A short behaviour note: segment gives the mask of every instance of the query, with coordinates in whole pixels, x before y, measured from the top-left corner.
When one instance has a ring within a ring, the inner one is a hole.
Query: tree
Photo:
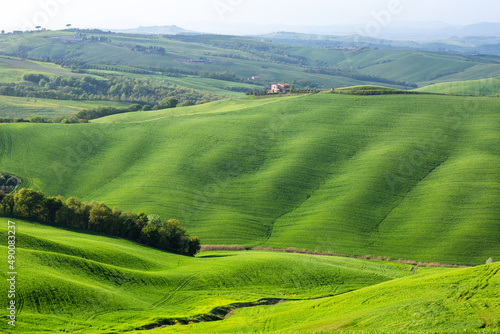
[[[108,232],[112,230],[112,226],[113,218],[112,212],[109,207],[102,203],[91,201],[91,208],[89,214],[89,226],[92,230],[102,232]]]
[[[190,237],[188,243],[187,255],[191,256],[195,256],[199,251],[201,248],[200,238],[196,236],[197,237]]]
[[[141,234],[141,243],[142,243],[148,246],[156,246],[160,240],[160,236],[159,232],[158,227],[154,226],[155,225],[148,224],[142,229]]]
[[[5,34],[5,30],[3,30],[2,29],[1,34]]]
[[[178,107],[182,107],[195,105],[195,103],[193,101],[189,100],[186,101],[179,104],[178,103]]]
[[[162,220],[160,216],[155,214],[151,214],[147,216],[147,220],[148,220],[147,224],[150,225],[157,227],[162,227],[163,225],[163,224]]]
[[[186,231],[181,225],[179,221],[175,219],[169,219],[163,226],[160,231],[161,237],[160,244],[160,248],[166,249],[183,254],[185,254],[187,244],[186,235]]]
[[[49,197],[44,200],[43,205],[47,213],[49,221],[52,223],[54,223],[56,219],[56,215],[59,210],[63,207],[63,203],[61,199],[62,198],[54,197]]]
[[[29,218],[31,219],[33,214],[37,209],[42,208],[44,197],[43,193],[29,189],[24,188],[15,194],[15,203],[16,207],[20,210],[26,210]]]
[[[143,107],[139,104],[134,104],[130,106],[129,106],[128,110],[131,112],[133,112],[137,111],[142,110]]]
[[[14,210],[15,204],[15,199],[13,194],[6,194],[1,203],[3,208],[4,212],[8,209],[7,208],[9,209],[9,215],[12,216]]]

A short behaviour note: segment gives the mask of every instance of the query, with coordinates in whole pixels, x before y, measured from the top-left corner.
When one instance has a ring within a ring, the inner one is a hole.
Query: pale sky
[[[185,0],[180,1],[166,0],[25,0],[18,1],[9,0],[0,0],[0,28],[7,31],[33,29],[37,25],[54,30],[65,28],[66,24],[71,24],[77,28],[134,28],[139,26],[166,25],[176,25],[188,29],[199,28],[202,23],[252,23],[262,25],[277,23],[291,25],[331,25],[362,24],[376,20],[377,13],[390,13],[379,17],[384,20],[397,21],[437,21],[458,25],[464,25],[482,22],[500,22],[500,0],[494,0],[319,0],[298,1],[294,0]]]

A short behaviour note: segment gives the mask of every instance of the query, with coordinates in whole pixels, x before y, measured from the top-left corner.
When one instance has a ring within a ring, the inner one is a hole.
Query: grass
[[[58,331],[96,333],[125,332],[153,323],[160,318],[191,317],[206,313],[216,307],[238,302],[250,302],[265,298],[302,299],[338,294],[409,275],[409,266],[365,260],[265,252],[203,252],[195,258],[185,257],[160,251],[117,238],[112,238],[77,230],[56,228],[14,219],[16,223],[16,264],[18,273],[16,302],[21,306],[15,332],[30,333],[49,333]],[[0,235],[6,240],[7,220],[1,219]],[[6,288],[4,261],[2,265],[2,289]],[[6,321],[1,321],[0,330],[9,333]],[[1,244],[4,253],[7,246]]]
[[[17,83],[22,82],[24,74],[44,74],[50,76],[63,76],[82,77],[86,75],[70,72],[72,71],[55,64],[46,62],[40,62],[12,57],[6,57],[0,56],[0,83],[8,83],[12,82]]]
[[[466,95],[491,96],[500,96],[500,77],[495,78],[485,79],[478,80],[462,81],[445,83],[441,83],[428,86],[417,89],[416,91],[424,92],[449,94]]]
[[[198,333],[241,333],[252,332],[275,333],[332,333],[336,332],[361,333],[460,333],[466,332],[489,333],[496,333],[500,326],[499,300],[500,274],[500,264],[496,264],[468,269],[464,269],[422,276],[418,275],[391,281],[334,297],[317,300],[291,302],[269,307],[256,307],[237,310],[229,319],[221,322],[194,324],[186,326],[176,326],[172,329],[160,328],[150,333],[179,333],[183,332]]]
[[[101,106],[106,106],[119,108],[128,106],[129,104],[119,102],[101,101],[84,101],[62,100],[58,100],[35,98],[0,96],[0,117],[21,118],[27,118],[35,116],[39,116],[44,118],[71,117],[80,111],[86,109],[92,109]]]
[[[200,235],[203,244],[305,249],[343,254],[382,256],[419,261],[474,265],[500,256],[498,195],[500,188],[498,174],[500,133],[497,127],[499,99],[489,97],[462,97],[423,95],[353,96],[327,93],[322,94],[260,99],[248,98],[214,102],[192,107],[117,115],[86,124],[64,125],[36,124],[8,124],[1,127],[1,171],[20,176],[24,185],[43,190],[48,195],[76,196],[84,200],[98,200],[123,209],[159,214],[165,218],[179,218],[191,235]]]
[[[192,258],[163,252],[121,239],[108,237],[71,228],[60,228],[14,219],[16,226],[16,284],[18,315],[15,331],[11,330],[4,320],[0,324],[0,330],[6,333],[57,333],[62,331],[72,333],[144,333],[136,329],[169,319],[198,318],[216,307],[245,302],[253,302],[266,298],[278,298],[284,301],[276,305],[248,307],[235,310],[223,321],[161,327],[147,333],[237,333],[274,332],[287,333],[341,330],[403,331],[407,332],[429,330],[443,332],[454,329],[498,329],[500,325],[500,305],[499,300],[500,264],[463,269],[437,268],[421,268],[411,275],[411,266],[395,263],[325,256],[254,251],[236,251],[203,252]],[[0,221],[0,235],[6,240],[7,220],[3,217]],[[2,262],[2,290],[6,291],[6,262]],[[6,251],[5,242],[0,248]]]

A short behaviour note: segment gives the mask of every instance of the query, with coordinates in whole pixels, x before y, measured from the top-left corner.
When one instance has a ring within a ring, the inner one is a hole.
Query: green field
[[[264,298],[305,299],[339,294],[409,275],[410,267],[400,264],[342,258],[263,252],[203,252],[195,258],[186,257],[163,252],[120,239],[107,237],[76,230],[60,229],[31,223],[14,219],[16,227],[19,303],[23,305],[16,330],[25,333],[38,333],[62,330],[68,331],[103,332],[130,330],[153,323],[157,318],[191,317],[206,313],[217,307],[239,302],[253,302]],[[0,234],[6,240],[7,221],[1,218]],[[2,266],[2,278],[6,274],[3,261]],[[6,329],[6,323],[2,321],[0,329]],[[2,279],[2,289],[7,280]],[[2,245],[3,253],[7,248]]]
[[[500,96],[500,77],[495,78],[485,79],[478,80],[462,81],[436,84],[416,89],[416,91],[425,92],[446,94],[469,95]]]
[[[497,329],[500,325],[499,304],[500,265],[496,264],[467,269],[419,268],[413,276],[411,266],[395,263],[312,255],[249,251],[229,252],[203,252],[193,258],[170,254],[117,238],[112,238],[74,229],[51,227],[14,219],[16,226],[16,258],[17,278],[16,283],[18,314],[15,330],[10,330],[5,320],[0,323],[0,330],[6,333],[141,333],[137,329],[158,323],[166,319],[198,319],[217,307],[272,298],[283,300],[278,305],[260,306],[236,309],[222,321],[161,327],[147,332],[156,333],[193,332],[199,333],[284,332],[346,329],[411,330],[478,329],[482,327]],[[2,290],[6,291],[6,260],[1,264]],[[6,239],[7,219],[0,219],[0,234]],[[2,252],[6,254],[6,245],[1,245]]]
[[[55,64],[44,62],[40,62],[10,57],[0,57],[0,83],[22,82],[24,74],[37,74],[65,76],[78,77],[82,77],[85,75],[83,74],[74,73],[69,70]]]
[[[5,124],[0,129],[2,146],[1,171],[20,176],[24,185],[41,190],[47,195],[76,196],[83,200],[96,200],[127,210],[160,214],[163,218],[178,218],[191,234],[200,236],[203,244],[219,244],[283,248],[292,247],[345,254],[383,256],[423,261],[473,265],[483,263],[489,257],[500,258],[499,197],[500,193],[499,164],[499,99],[490,97],[461,97],[426,95],[353,96],[324,93],[313,95],[256,99],[250,98],[236,99],[189,107],[118,115],[98,120],[90,124],[61,125],[53,124]]]
[[[0,96],[0,117],[21,118],[27,118],[35,116],[39,116],[44,118],[71,117],[80,111],[87,109],[92,109],[100,106],[107,107],[113,107],[117,108],[126,107],[130,104],[118,102],[104,101],[82,101],[58,100],[35,98]]]

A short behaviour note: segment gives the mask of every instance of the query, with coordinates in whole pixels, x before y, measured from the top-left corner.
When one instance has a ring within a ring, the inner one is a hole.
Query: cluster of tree
[[[14,176],[4,173],[0,173],[0,191],[5,192],[5,193],[12,192],[18,185],[18,181]]]
[[[375,76],[367,74],[363,74],[350,69],[335,67],[331,67],[327,68],[309,68],[304,71],[310,73],[314,73],[346,77],[358,80],[388,84],[403,86],[413,88],[418,88],[418,85],[412,83],[389,79]]]
[[[91,36],[89,37],[85,36],[84,35],[83,40],[87,40],[91,42],[95,42],[108,43],[112,41],[108,38],[103,36]]]
[[[19,123],[28,122],[30,121],[22,118],[0,117],[0,118],[0,123]]]
[[[156,46],[151,46],[147,47],[140,45],[136,45],[133,49],[135,50],[133,51],[148,53],[156,53],[161,55],[165,55],[166,53],[166,49],[162,47]]]
[[[236,82],[250,82],[246,79],[238,77],[235,73],[225,72],[220,73],[218,72],[210,72],[204,71],[199,73],[199,76],[203,78],[208,78],[227,81]]]
[[[203,92],[183,87],[179,87],[174,84],[154,81],[146,79],[133,79],[122,77],[110,76],[106,78],[109,80],[101,80],[94,77],[88,76],[81,78],[54,76],[47,76],[43,74],[26,74],[23,79],[31,84],[21,83],[14,83],[0,84],[0,95],[23,97],[45,98],[63,100],[101,100],[137,103],[144,105],[148,104],[154,106],[174,98],[182,102],[190,100],[196,103],[201,103],[216,100],[222,97],[209,92]]]
[[[75,117],[70,118],[70,119],[63,117],[49,118],[45,118],[38,116],[32,116],[34,117],[22,118],[0,117],[0,123],[85,123],[88,121],[84,119],[79,119]]]
[[[43,193],[30,189],[23,188],[14,194],[0,191],[0,209],[4,215],[13,216],[54,224],[76,227],[92,231],[120,237],[153,247],[185,255],[194,256],[200,249],[200,238],[188,236],[178,220],[172,219],[165,222],[157,215],[147,215],[143,213],[136,213],[120,210],[116,207],[112,209],[102,203],[94,201],[90,202],[82,202],[74,197],[66,200],[62,196],[52,197],[45,197]]]

